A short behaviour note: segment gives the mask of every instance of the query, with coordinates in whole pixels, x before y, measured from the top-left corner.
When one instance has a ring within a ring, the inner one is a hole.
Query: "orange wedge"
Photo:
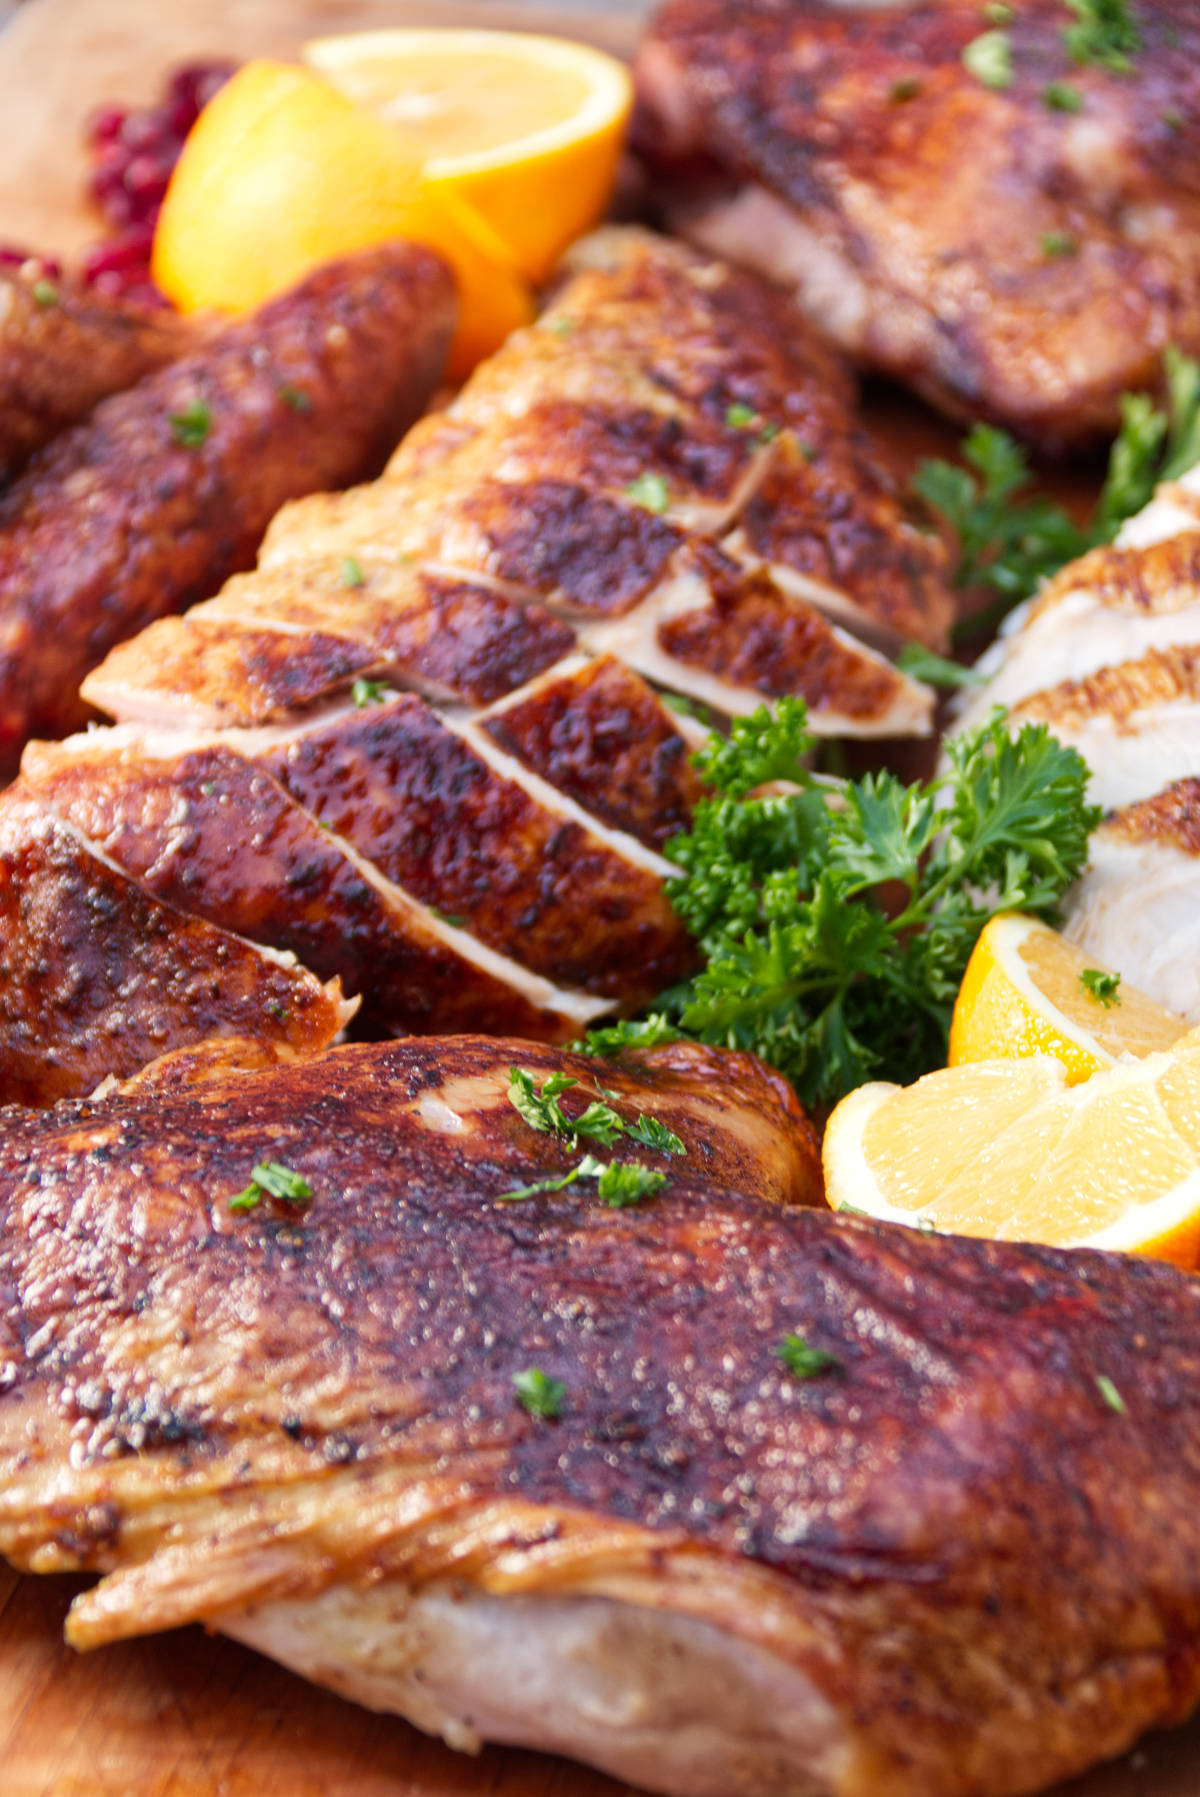
[[[456,29],[391,29],[320,39],[305,46],[304,59],[345,94],[420,145],[430,181],[450,187],[488,221],[531,281],[543,281],[566,246],[603,216],[609,202],[632,98],[630,73],[620,62],[592,48],[565,39],[497,31]]]
[[[838,1105],[828,1125],[822,1154],[830,1206],[954,1233],[1146,1253],[1195,1269],[1200,1261],[1200,1029],[1182,1036],[1173,1049],[1118,1063],[1073,1086],[1061,1061],[1048,1055],[966,1064],[928,1075],[907,1089],[880,1082],[859,1089]]]
[[[402,237],[425,243],[443,254],[455,272],[459,301],[459,326],[452,351],[451,374],[461,376],[532,316],[532,296],[500,241],[455,193],[426,179],[422,151],[305,67],[258,60],[243,66],[204,110],[188,138],[170,184],[156,231],[151,268],[158,283],[181,310],[247,311],[285,290],[322,263],[387,238]]]
[[[1111,970],[1035,918],[1010,912],[993,918],[980,937],[964,975],[953,1014],[949,1051],[950,1066],[1002,1057],[1051,1053],[1064,1064],[1070,1084],[1087,1078],[1125,1054],[1140,1056],[1170,1047],[1188,1029],[1185,1021],[1164,1010],[1145,994],[1121,981],[1113,986]]]

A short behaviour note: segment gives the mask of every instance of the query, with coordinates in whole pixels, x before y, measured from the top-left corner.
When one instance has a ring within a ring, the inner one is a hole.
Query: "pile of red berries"
[[[149,263],[155,225],[167,186],[185,139],[202,109],[234,71],[234,64],[214,61],[183,66],[170,77],[159,103],[135,110],[104,104],[92,114],[86,133],[93,166],[89,184],[89,194],[104,218],[111,234],[85,253],[80,270],[85,281],[104,294],[143,304],[166,304],[150,277]]]

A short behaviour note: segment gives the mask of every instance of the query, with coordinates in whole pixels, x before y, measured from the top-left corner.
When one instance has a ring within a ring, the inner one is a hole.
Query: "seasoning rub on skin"
[[[81,1649],[200,1619],[377,1708],[397,1710],[462,1748],[493,1738],[566,1752],[678,1797],[1016,1797],[1127,1747],[1143,1728],[1181,1718],[1200,1693],[1200,1287],[1169,1267],[1112,1256],[944,1238],[837,1217],[801,1201],[818,1197],[811,1138],[781,1082],[748,1058],[677,1045],[605,1065],[523,1043],[457,1038],[349,1048],[277,1071],[224,1073],[223,1051],[171,1061],[104,1101],[5,1115],[0,1147],[0,1275],[10,1296],[0,1323],[0,1549],[21,1568],[105,1575],[73,1603],[67,1635]],[[557,1096],[568,1117],[599,1100],[628,1120],[651,1113],[681,1137],[684,1155],[636,1149],[668,1177],[633,1206],[612,1208],[590,1180],[511,1204],[502,1193],[573,1165],[579,1152],[560,1131],[534,1129],[509,1098],[514,1065],[541,1091],[555,1072],[580,1081]],[[257,1170],[268,1185],[253,1208],[233,1208]]]

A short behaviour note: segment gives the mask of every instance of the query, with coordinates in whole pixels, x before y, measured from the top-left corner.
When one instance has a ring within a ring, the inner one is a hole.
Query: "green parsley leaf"
[[[202,446],[209,436],[212,425],[212,414],[210,406],[204,400],[196,398],[181,412],[168,415],[168,422],[175,441],[185,447],[194,448]]]
[[[1014,78],[1010,33],[1006,30],[998,28],[987,31],[966,45],[962,54],[962,61],[970,73],[987,88],[1002,90],[1011,86]]]
[[[382,702],[395,695],[385,681],[368,679],[359,677],[352,683],[351,693],[354,705],[361,709]]]
[[[280,399],[292,409],[298,413],[304,414],[313,411],[313,402],[309,393],[303,389],[290,384],[284,384],[278,390]]]
[[[60,291],[54,283],[47,279],[41,278],[34,282],[32,288],[33,297],[38,306],[47,309],[56,306],[60,300]]]
[[[1059,82],[1052,82],[1045,87],[1042,94],[1043,102],[1049,109],[1065,113],[1076,114],[1084,109],[1085,102],[1082,93],[1076,88],[1067,83]]]
[[[348,556],[342,561],[340,573],[342,585],[349,588],[359,588],[365,583],[365,574],[359,561],[354,556]]]
[[[782,426],[774,421],[768,421],[759,432],[758,442],[765,446],[776,440],[781,432]],[[813,453],[807,445],[802,444],[799,447],[807,460],[813,460]]]
[[[1001,715],[946,745],[947,771],[932,782],[906,785],[887,772],[844,783],[820,780],[804,769],[804,705],[785,699],[773,715],[766,708],[737,721],[728,739],[713,737],[697,758],[715,792],[696,807],[691,832],[666,846],[680,873],[667,892],[700,945],[704,963],[696,975],[663,993],[648,1016],[591,1033],[585,1046],[593,1054],[678,1037],[755,1052],[787,1075],[807,1103],[829,1104],[872,1077],[907,1083],[945,1061],[951,1010],[968,959],[989,916],[1013,908],[1053,919],[1055,905],[1086,861],[1088,838],[1101,813],[1084,802],[1089,770],[1077,752],[1058,743],[1044,725],[1027,725],[1011,738]],[[764,779],[787,778],[794,791],[752,797]]]
[[[532,1415],[553,1421],[559,1417],[567,1394],[565,1384],[547,1375],[540,1368],[531,1367],[513,1375],[512,1382],[518,1401]]]
[[[759,422],[757,410],[742,402],[732,402],[726,410],[726,423],[730,428],[742,430],[756,428]]]
[[[667,1176],[664,1172],[650,1168],[639,1162],[613,1163],[608,1164],[598,1178],[598,1195],[602,1202],[613,1208],[623,1208],[636,1205],[645,1197],[660,1189],[666,1182]]]
[[[1060,230],[1053,230],[1042,234],[1041,245],[1043,255],[1051,259],[1072,257],[1078,254],[1080,247],[1079,240],[1069,232]]]
[[[647,471],[639,475],[627,485],[625,490],[628,496],[648,511],[660,515],[666,512],[669,504],[669,491],[666,481],[660,474]]]
[[[1105,481],[1089,523],[1080,527],[1063,508],[1039,495],[1026,496],[1032,480],[1026,453],[1007,433],[986,424],[974,427],[962,444],[965,468],[942,460],[923,460],[912,483],[913,489],[952,531],[958,541],[957,585],[990,587],[1001,596],[993,607],[966,620],[956,635],[977,635],[1066,564],[1092,547],[1112,541],[1125,520],[1143,508],[1160,482],[1176,478],[1200,461],[1200,363],[1171,347],[1163,355],[1168,404],[1161,410],[1147,394],[1123,395],[1121,402],[1121,428],[1111,447]]]
[[[904,104],[918,97],[922,90],[921,82],[916,76],[907,76],[899,79],[892,83],[888,91],[888,99],[894,104]]]
[[[559,1176],[550,1176],[537,1180],[526,1186],[509,1190],[497,1195],[494,1202],[505,1203],[523,1201],[534,1196],[562,1190],[579,1179],[587,1177],[601,1178],[608,1170],[607,1164],[586,1154],[576,1167]]]
[[[606,1104],[592,1101],[578,1117],[568,1117],[558,1102],[559,1093],[577,1085],[577,1079],[554,1072],[546,1078],[540,1091],[535,1087],[532,1075],[525,1069],[510,1067],[509,1100],[531,1126],[540,1131],[560,1134],[572,1140],[587,1136],[608,1147],[626,1127],[616,1112]]]
[[[975,669],[947,660],[916,642],[906,644],[896,658],[896,666],[902,673],[933,686],[945,688],[970,688],[983,684],[983,677]]]
[[[1004,0],[988,0],[983,9],[983,13],[988,22],[994,25],[1007,25],[1012,23],[1015,15],[1013,7]]]
[[[752,789],[779,780],[807,785],[809,776],[803,762],[816,742],[807,725],[807,705],[801,700],[787,695],[780,700],[774,714],[774,728],[766,733],[761,728],[762,711],[733,719],[727,738],[714,732],[695,758],[695,765],[707,782],[732,798],[741,798]]]
[[[1121,1415],[1127,1414],[1127,1406],[1120,1392],[1110,1377],[1105,1374],[1097,1374],[1095,1378],[1095,1384],[1105,1405],[1114,1412]]]
[[[305,1178],[281,1162],[257,1163],[252,1170],[251,1181],[245,1189],[229,1201],[229,1209],[236,1211],[248,1211],[257,1207],[264,1195],[270,1195],[290,1204],[305,1208],[311,1202],[314,1195],[311,1186]]]
[[[1127,72],[1141,47],[1140,34],[1127,0],[1066,0],[1067,7],[1075,16],[1077,22],[1064,29],[1063,36],[1069,53],[1078,64],[1093,64],[1117,73]]]
[[[632,1124],[626,1125],[627,1136],[642,1143],[643,1145],[671,1155],[686,1155],[685,1144],[677,1134],[655,1117],[647,1114],[640,1114]]]
[[[1085,968],[1079,975],[1080,984],[1091,997],[1105,1008],[1109,1008],[1122,1002],[1118,991],[1121,981],[1121,974],[1093,968]]]
[[[793,1333],[784,1337],[774,1351],[794,1379],[805,1381],[840,1368],[841,1362],[836,1356],[826,1351],[811,1347],[802,1336]]]

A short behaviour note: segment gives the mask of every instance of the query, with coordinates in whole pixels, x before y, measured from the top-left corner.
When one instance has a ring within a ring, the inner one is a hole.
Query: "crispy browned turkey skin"
[[[70,281],[49,282],[8,273],[0,274],[0,482],[59,431],[82,418],[104,397],[132,386],[146,374],[196,347],[198,328],[172,313],[148,311],[105,298]]]
[[[636,1009],[690,969],[695,949],[664,895],[669,841],[687,828],[700,787],[689,757],[705,730],[688,707],[736,716],[782,694],[806,697],[817,732],[880,735],[929,728],[933,695],[855,633],[940,640],[951,612],[942,548],[911,521],[856,424],[846,371],[778,292],[680,245],[634,230],[588,239],[548,312],[478,371],[447,410],[421,421],[375,483],[285,506],[270,528],[258,566],[182,617],[163,618],[112,652],[85,682],[85,697],[120,721],[112,728],[26,750],[19,791],[75,830],[157,900],[282,952],[362,1002],[356,1028],[375,1035],[481,1029],[566,1042],[604,1013]],[[198,1020],[180,1010],[166,1049],[199,1039]],[[0,1096],[5,1092],[6,1046],[0,1029]]]
[[[783,1088],[749,1060],[691,1048],[651,1052],[602,1068],[610,1102],[626,1119],[652,1112],[685,1139],[683,1157],[617,1144],[668,1174],[660,1193],[629,1209],[606,1208],[593,1182],[511,1205],[503,1192],[573,1164],[580,1150],[528,1126],[505,1097],[509,1063],[580,1078],[561,1100],[573,1116],[595,1095],[596,1064],[528,1045],[463,1038],[347,1049],[276,1072],[147,1076],[110,1100],[6,1116],[0,1155],[0,1550],[29,1570],[92,1569],[108,1576],[73,1607],[68,1634],[81,1647],[201,1618],[378,1707],[398,1709],[463,1746],[488,1736],[574,1752],[646,1787],[696,1797],[1003,1797],[1036,1790],[1184,1714],[1200,1692],[1200,1287],[1165,1265],[928,1236],[794,1206],[813,1193],[812,1144]],[[304,1176],[312,1203],[229,1208],[264,1156]],[[513,1379],[535,1368],[562,1386],[556,1419],[523,1409]],[[794,1334],[837,1362],[808,1380],[788,1373],[777,1348]]]
[[[1157,385],[1163,345],[1200,348],[1200,15],[1191,0],[1136,0],[1129,8],[1141,44],[1124,71],[1074,60],[1063,33],[1077,20],[1059,0],[1015,0],[1000,20],[988,20],[975,0],[892,6],[838,5],[817,0],[665,0],[643,44],[638,63],[640,103],[635,136],[674,222],[703,246],[773,275],[795,290],[812,318],[861,362],[907,380],[955,416],[993,418],[1052,448],[1113,430],[1120,392]],[[963,62],[963,51],[990,28],[1003,30],[1011,53],[1010,84],[986,87]]]
[[[0,1092],[4,1103],[39,1105],[90,1092],[104,1079],[128,1077],[185,1038],[195,1041],[231,1039],[256,1045],[268,1060],[310,1054],[328,1046],[354,1013],[335,980],[325,985],[290,956],[271,953],[238,935],[180,911],[122,872],[77,830],[10,789],[0,799]]]
[[[210,596],[228,576],[251,565],[266,526],[285,500],[372,474],[426,403],[441,374],[455,307],[450,273],[441,260],[420,246],[388,243],[319,270],[291,291],[125,391],[102,401],[91,418],[53,439],[0,497],[0,775],[13,772],[24,740],[77,727],[89,714],[77,691],[84,676],[112,647],[156,618]]]

